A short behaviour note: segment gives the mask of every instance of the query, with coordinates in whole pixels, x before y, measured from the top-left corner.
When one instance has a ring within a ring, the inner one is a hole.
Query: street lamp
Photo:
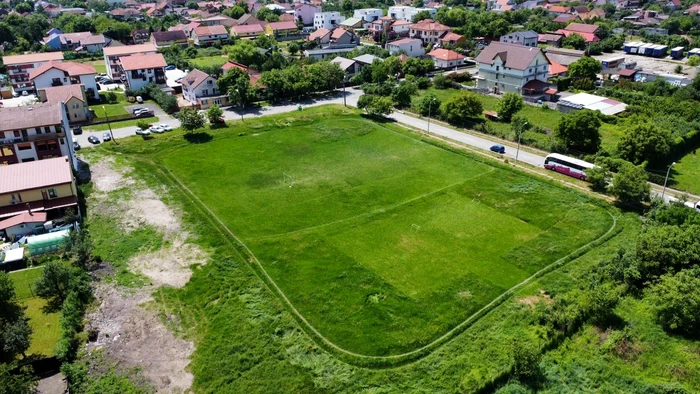
[[[428,115],[427,130],[427,134],[431,133],[430,132],[430,122],[431,112],[432,102],[433,104],[436,100],[436,98],[432,98],[429,102],[428,107],[429,105],[428,111]]]
[[[667,183],[669,176],[671,168],[677,163],[673,162],[672,162],[670,166],[668,168],[664,183],[663,189],[661,197],[662,201],[663,201],[665,195],[665,191],[667,186]]]
[[[240,111],[241,119],[243,123],[244,119],[243,115],[244,117],[243,111],[244,113],[243,99],[241,96],[240,90],[239,89],[235,89],[236,92],[239,99]]]
[[[108,126],[110,135],[113,142],[113,143],[118,144],[115,139],[112,131],[111,124],[109,120],[109,118],[107,114],[106,109],[104,105],[102,105],[102,109],[103,109]]]
[[[528,122],[524,122],[521,126],[519,131],[518,134],[518,142],[516,154],[515,159],[515,166],[517,166],[518,159],[521,141],[521,137],[523,130],[528,124]]]

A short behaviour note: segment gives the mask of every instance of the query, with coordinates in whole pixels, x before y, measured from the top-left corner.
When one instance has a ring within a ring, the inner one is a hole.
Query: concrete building
[[[230,38],[227,30],[225,26],[221,25],[214,25],[212,26],[200,26],[196,28],[192,31],[192,39],[195,45],[199,46],[203,45],[207,45],[216,42],[217,40],[226,41]]]
[[[151,33],[150,40],[151,43],[154,44],[157,49],[166,48],[175,45],[182,46],[186,46],[188,43],[188,38],[186,34],[183,30],[176,30],[172,31],[165,31],[155,32]]]
[[[539,36],[537,32],[530,30],[526,31],[520,31],[511,33],[501,36],[499,41],[502,43],[511,44],[517,44],[529,47],[536,47],[538,44],[538,40]]]
[[[37,90],[44,88],[51,87],[74,85],[83,85],[87,96],[92,99],[99,99],[98,90],[95,78],[96,71],[94,67],[88,64],[69,62],[59,62],[51,61],[44,64],[30,73],[30,79]]]
[[[356,9],[353,14],[353,18],[361,19],[365,21],[366,23],[370,23],[382,17],[383,13],[382,9],[376,8],[367,8],[363,9]]]
[[[53,31],[48,37],[44,37],[41,42],[44,45],[48,47],[53,51],[80,51],[84,50],[88,52],[97,52],[103,49],[108,42],[108,40],[102,35],[95,35],[90,32],[64,33],[57,29],[59,31]]]
[[[157,49],[153,43],[148,43],[136,45],[128,46],[108,47],[104,49],[104,57],[108,76],[112,79],[120,79],[122,75],[120,69],[120,59],[137,54],[153,54],[157,53]]]
[[[329,62],[337,64],[345,73],[345,82],[349,81],[358,71],[359,67],[356,61],[339,56],[338,56],[333,59]]]
[[[306,39],[306,41],[317,41],[321,45],[328,44],[330,41],[332,31],[324,28],[319,28],[310,34]]]
[[[393,6],[389,7],[387,15],[388,16],[395,20],[401,20],[405,21],[412,22],[415,15],[422,11],[428,11],[433,19],[437,13],[437,9],[433,8],[418,8],[410,6]]]
[[[433,59],[434,64],[436,68],[440,68],[445,69],[456,67],[463,65],[466,57],[454,51],[442,48],[437,48],[426,55]]]
[[[63,156],[67,157],[73,168],[77,170],[77,162],[73,148],[73,141],[69,122],[64,104],[59,102],[41,103],[27,106],[0,108],[0,170],[5,165],[34,161]],[[3,180],[0,185],[5,184],[5,178],[0,177]]]
[[[423,20],[409,26],[409,37],[421,39],[424,45],[433,44],[440,42],[441,37],[451,30],[451,28],[438,22],[431,20]]]
[[[337,26],[346,19],[338,12],[318,12],[314,14],[314,18],[313,25],[315,29],[323,28],[331,30]]]
[[[548,78],[548,73],[550,62],[540,48],[526,47],[521,45],[507,44],[494,42],[482,50],[477,59],[479,70],[476,87],[496,93],[514,92],[525,95],[541,94],[549,87]]]
[[[200,109],[205,109],[215,104],[221,106],[230,104],[227,92],[219,92],[216,79],[209,75],[195,68],[182,79],[182,84],[183,98],[193,104],[200,107]]]
[[[84,122],[89,119],[90,113],[84,85],[80,84],[68,85],[51,87],[37,88],[38,97],[41,102],[56,103],[64,103],[68,119],[71,124]]]
[[[4,56],[2,61],[8,70],[10,81],[15,92],[30,91],[34,91],[34,86],[29,76],[32,71],[47,62],[52,61],[59,62],[63,60],[63,54],[60,52],[49,52],[47,53],[41,53],[24,55]]]
[[[282,21],[280,22],[275,22],[269,23],[265,26],[265,30],[266,34],[276,37],[282,37],[294,35],[298,34],[298,27],[296,23],[292,21]]]
[[[306,26],[314,24],[314,15],[317,13],[322,12],[322,8],[314,5],[302,3],[294,4],[293,9],[295,21],[301,21],[302,24]]]
[[[396,41],[390,42],[386,44],[386,48],[391,55],[401,52],[405,53],[408,57],[418,57],[424,55],[425,51],[422,45],[422,41],[419,39],[404,38]]]
[[[409,35],[411,22],[400,20],[402,21],[394,21],[391,25],[391,30],[395,32],[397,36],[404,37],[408,36]]]
[[[160,85],[166,84],[165,73],[164,69],[167,64],[162,54],[136,54],[121,58],[120,69],[121,80],[127,89],[136,90],[150,83],[154,83]]]
[[[355,46],[346,47],[334,48],[330,47],[322,49],[304,50],[303,55],[307,57],[311,58],[315,60],[322,60],[329,59],[336,56],[341,56],[346,53],[350,52],[355,49]]]

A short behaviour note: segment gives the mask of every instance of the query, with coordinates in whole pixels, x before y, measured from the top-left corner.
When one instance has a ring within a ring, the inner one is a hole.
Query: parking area
[[[20,96],[16,98],[13,98],[0,100],[0,103],[2,103],[2,107],[8,108],[9,107],[16,107],[29,105],[34,103],[38,100],[35,94],[30,94],[26,96]]]
[[[675,68],[679,65],[683,66],[683,74],[684,74],[691,79],[696,76],[696,68],[687,65],[687,58],[676,60],[669,58],[671,57],[661,58],[656,58],[648,56],[642,56],[634,54],[627,54],[622,51],[615,51],[611,54],[605,53],[601,55],[592,56],[598,60],[619,56],[624,57],[626,63],[632,62],[636,62],[637,64],[636,68],[648,73],[671,74],[675,74]]]

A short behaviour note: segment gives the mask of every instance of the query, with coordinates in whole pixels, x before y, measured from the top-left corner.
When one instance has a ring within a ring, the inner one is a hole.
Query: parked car
[[[173,70],[177,69],[175,65],[168,65],[168,66],[163,69],[167,71]]]
[[[157,126],[152,126],[148,129],[151,133],[155,133],[162,134],[164,131],[161,127],[156,125]]]
[[[502,145],[494,145],[490,147],[491,152],[492,151],[500,154],[504,154],[505,152],[505,147]]]
[[[111,134],[108,132],[104,132],[103,134],[103,138],[101,139],[106,142],[111,140],[112,138],[111,139]]]
[[[74,127],[73,130],[72,129],[74,135],[80,135],[84,132],[83,131],[81,127]]]
[[[157,125],[164,131],[172,131],[172,127],[170,125],[164,124],[159,124],[161,125]]]
[[[29,95],[27,91],[23,91],[22,94],[22,96],[28,96]]]
[[[142,96],[136,96],[136,101],[139,103],[143,103],[143,99]]]
[[[154,112],[151,110],[147,110],[143,111],[139,111],[136,115],[139,117],[147,117],[154,116]]]
[[[144,110],[148,110],[147,108],[139,107],[132,109],[132,113],[135,114],[137,114],[137,112],[144,111]]]
[[[76,141],[73,142],[73,147],[76,151],[81,149],[81,148],[80,144]]]
[[[137,128],[136,130],[136,134],[138,135],[147,136],[151,134],[149,130],[148,129],[144,130]]]
[[[98,81],[98,82],[102,84],[111,84],[115,83],[114,81],[108,78],[103,78]]]
[[[95,136],[89,136],[87,141],[93,144],[99,144],[100,142],[99,138]]]

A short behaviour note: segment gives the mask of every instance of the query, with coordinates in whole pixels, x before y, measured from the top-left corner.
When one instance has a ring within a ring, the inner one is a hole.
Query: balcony
[[[60,81],[52,81],[51,85],[52,87],[63,86],[63,83]]]
[[[16,137],[0,139],[0,146],[5,145],[11,145],[19,143],[33,142],[38,141],[54,140],[56,139],[65,137],[65,133],[59,132],[60,133],[52,132],[41,134]]]

